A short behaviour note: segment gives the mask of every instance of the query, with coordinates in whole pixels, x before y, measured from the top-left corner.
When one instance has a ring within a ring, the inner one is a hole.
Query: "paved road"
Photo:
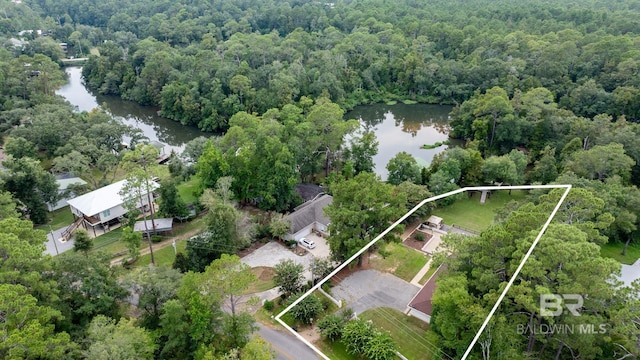
[[[60,240],[62,232],[68,227],[64,227],[53,231],[53,237],[51,232],[48,232],[47,235],[46,249],[43,254],[47,254],[55,256],[60,253],[73,249],[74,245],[74,240],[72,239],[63,243],[59,241]],[[55,250],[57,245],[57,251]]]
[[[276,351],[278,360],[295,360],[302,359],[307,360],[320,359],[314,351],[295,337],[284,330],[277,330],[270,328],[258,323],[259,331],[259,335],[266,341],[271,344],[273,349]]]
[[[332,293],[336,299],[342,299],[346,302],[346,306],[350,308],[357,314],[371,308],[380,307],[390,307],[401,311],[405,311],[409,302],[419,290],[420,288],[390,274],[377,271],[378,270],[361,270],[351,275],[344,279],[336,286],[331,289]]]

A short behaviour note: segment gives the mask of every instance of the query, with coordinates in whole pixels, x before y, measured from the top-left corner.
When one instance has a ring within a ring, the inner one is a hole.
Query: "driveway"
[[[390,274],[377,271],[378,270],[361,270],[349,276],[340,282],[340,284],[332,288],[331,292],[336,299],[343,299],[348,307],[358,314],[370,308],[383,307],[390,307],[404,312],[409,302],[420,289],[420,288]]]
[[[265,266],[266,267],[274,267],[282,260],[291,259],[297,264],[302,264],[305,270],[304,275],[307,280],[311,280],[311,273],[309,270],[309,266],[314,256],[306,252],[304,256],[297,255],[287,248],[279,243],[275,242],[269,242],[269,243],[261,247],[250,254],[242,258],[241,261],[251,267]]]
[[[316,235],[312,233],[305,237],[314,241],[317,246],[313,249],[307,249],[314,257],[319,258],[328,258],[330,255],[330,248],[328,243],[326,239],[320,236]]]
[[[74,242],[73,238],[63,243],[60,241],[61,235],[67,227],[65,227],[55,230],[48,232],[47,233],[47,242],[45,243],[46,247],[44,254],[48,254],[52,256],[55,256],[63,252],[68,251],[74,248]]]
[[[624,282],[624,286],[631,286],[633,281],[640,280],[640,259],[637,259],[634,264],[630,265],[622,264],[621,271],[621,275],[619,279]]]

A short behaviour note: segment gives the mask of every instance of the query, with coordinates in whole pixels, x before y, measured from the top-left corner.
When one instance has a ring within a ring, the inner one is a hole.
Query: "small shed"
[[[137,221],[134,225],[134,231],[146,233],[149,232],[153,232],[154,226],[155,223],[155,233],[168,232],[172,230],[173,218],[160,218],[153,220],[149,219],[145,221]]]
[[[433,228],[440,229],[443,223],[443,219],[442,218],[437,216],[431,215],[426,222],[426,225]]]

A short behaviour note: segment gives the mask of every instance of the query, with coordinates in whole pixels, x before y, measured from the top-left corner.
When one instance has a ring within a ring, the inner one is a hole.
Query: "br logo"
[[[579,311],[583,304],[583,297],[578,294],[540,294],[540,312],[542,316],[559,316],[568,311],[575,316],[579,316],[581,315]],[[566,310],[565,312],[563,309],[563,305]]]

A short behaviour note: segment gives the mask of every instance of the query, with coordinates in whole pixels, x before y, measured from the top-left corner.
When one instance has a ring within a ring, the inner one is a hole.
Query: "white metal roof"
[[[120,194],[120,192],[126,183],[126,180],[122,180],[117,182],[93,191],[70,200],[68,200],[69,205],[75,208],[87,216],[92,216],[117,206],[124,202]],[[160,186],[155,182],[149,180],[149,186],[154,189]]]
[[[71,177],[73,178],[57,179],[56,182],[57,182],[59,186],[59,190],[66,190],[70,185],[75,184],[77,184],[84,185],[88,183],[82,179],[78,177]]]

